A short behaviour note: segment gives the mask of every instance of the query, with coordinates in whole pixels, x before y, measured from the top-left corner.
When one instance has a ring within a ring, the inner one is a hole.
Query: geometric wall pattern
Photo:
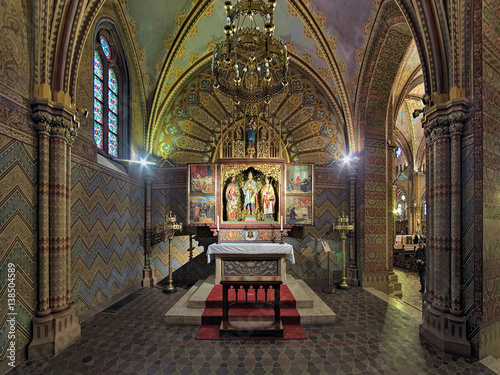
[[[0,133],[0,273],[1,277],[0,282],[0,360],[4,360],[7,354],[8,332],[9,326],[6,321],[7,317],[7,273],[8,263],[16,264],[15,281],[16,303],[15,307],[16,319],[16,346],[17,350],[27,346],[32,336],[32,317],[36,314],[37,298],[37,226],[38,222],[37,205],[37,150],[33,146],[13,139]]]
[[[480,348],[497,348],[487,353],[481,353],[481,357],[485,355],[500,356],[500,275],[498,271],[500,263],[500,146],[498,139],[500,128],[500,21],[498,16],[499,0],[490,2],[483,2],[482,17],[482,46],[483,50],[482,79],[482,110],[483,132],[482,137],[483,187],[483,248],[482,271],[483,278],[482,283],[483,297],[482,304],[482,324],[480,336]]]
[[[124,176],[99,169],[99,165],[91,164],[73,155],[73,163],[71,181],[71,252],[72,298],[77,304],[77,313],[79,314],[129,287],[139,284],[142,279],[144,248],[141,240],[144,234],[144,204],[145,200],[143,184]]]

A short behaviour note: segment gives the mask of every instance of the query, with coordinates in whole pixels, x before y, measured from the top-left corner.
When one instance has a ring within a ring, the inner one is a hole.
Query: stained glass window
[[[118,142],[116,134],[110,132],[109,135],[109,143],[108,148],[109,154],[113,156],[118,157],[118,152],[117,150],[118,146]]]
[[[100,40],[101,46],[107,59],[111,59],[111,50],[108,42],[106,38],[102,35],[100,35]]]
[[[109,69],[108,73],[109,75],[109,84],[108,82],[109,87],[112,92],[117,93],[117,82],[115,73],[113,69]]]
[[[94,139],[98,148],[102,150],[103,148],[103,136],[102,127],[99,123],[95,122],[94,123]]]
[[[120,54],[115,51],[109,42],[110,40],[105,32],[106,36],[99,34],[96,43],[97,47],[94,52],[94,139],[98,148],[109,155],[115,157],[119,157],[121,140],[120,115],[122,106],[120,93],[122,89],[120,79],[123,75],[120,69]],[[114,56],[113,60],[110,59]]]
[[[118,132],[117,123],[117,117],[114,113],[110,112],[109,115],[108,123],[109,125],[109,130],[114,133],[116,133]]]
[[[102,102],[103,94],[103,82],[96,76],[94,76],[94,97],[98,99]]]
[[[95,100],[94,107],[94,120],[99,123],[102,127],[103,120],[103,116],[102,103],[101,103],[97,100]]]
[[[116,113],[117,113],[117,107],[118,99],[116,95],[111,91],[110,90],[108,96],[109,100],[109,104],[108,102],[109,108],[109,109]]]

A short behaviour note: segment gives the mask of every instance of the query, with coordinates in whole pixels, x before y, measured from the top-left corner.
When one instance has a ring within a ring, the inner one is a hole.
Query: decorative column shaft
[[[461,175],[462,157],[461,150],[462,146],[461,137],[464,126],[462,122],[464,120],[462,115],[459,113],[450,117],[451,124],[450,128],[451,144],[451,210],[450,216],[451,224],[451,313],[458,315],[462,314],[461,281],[461,266],[462,258],[461,254],[462,250],[461,243],[461,218],[462,180]]]
[[[434,177],[432,172],[434,167],[434,156],[432,144],[429,133],[426,138],[426,160],[427,168],[426,177],[427,189],[426,194],[427,214],[426,223],[427,227],[426,242],[427,253],[426,282],[426,287],[428,295],[428,300],[431,304],[434,299],[435,290],[434,281],[434,274],[435,274],[433,257],[430,253],[431,249],[430,245],[434,242],[434,220],[433,216],[434,210]]]
[[[51,312],[49,305],[49,267],[49,243],[49,205],[49,168],[50,162],[49,153],[50,147],[49,143],[50,129],[50,121],[47,117],[37,113],[33,117],[38,133],[38,221],[38,270],[39,274],[38,279],[38,305],[37,316],[44,316]]]
[[[50,147],[50,192],[49,196],[50,210],[50,216],[49,220],[50,230],[50,307],[53,312],[62,310],[67,307],[67,257],[68,242],[67,227],[67,203],[68,195],[66,170],[67,166],[66,160],[67,154],[67,142],[64,136],[64,127],[54,123],[51,130]]]
[[[145,177],[145,219],[144,240],[145,254],[143,274],[143,279],[141,283],[143,287],[156,285],[157,281],[154,275],[154,268],[151,263],[152,249],[152,231],[153,233],[152,224],[152,209],[151,205],[152,189],[152,182],[154,177],[153,170],[147,170]],[[149,168],[153,168],[150,165]]]
[[[359,286],[360,282],[358,276],[358,270],[356,250],[356,236],[354,231],[349,233],[349,263],[347,280],[349,285],[355,286]],[[356,160],[351,161],[351,165],[348,173],[349,189],[349,222],[354,224],[356,221],[356,191],[357,169],[357,158]]]
[[[450,270],[450,254],[451,248],[450,217],[449,215],[451,190],[450,175],[450,142],[448,124],[446,120],[438,118],[438,122],[432,131],[433,149],[433,158],[434,196],[433,213],[434,223],[433,250],[434,271],[437,275],[441,275],[439,282],[434,285],[434,291],[433,306],[438,309],[444,311],[448,311],[450,307],[450,280],[449,276]]]
[[[424,123],[424,131],[428,148],[427,155],[429,168],[427,170],[429,233],[427,244],[427,269],[428,273],[427,284],[430,296],[423,305],[423,321],[420,327],[420,335],[427,341],[447,353],[467,357],[471,355],[471,344],[467,337],[467,318],[463,315],[461,303],[461,287],[462,273],[461,244],[462,218],[461,201],[462,197],[461,180],[461,134],[468,116],[469,102],[465,99],[455,99],[441,104],[426,112]]]

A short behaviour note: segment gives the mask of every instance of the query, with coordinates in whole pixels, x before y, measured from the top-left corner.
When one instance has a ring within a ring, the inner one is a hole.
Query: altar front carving
[[[293,247],[288,244],[260,243],[226,243],[222,244],[213,244],[208,247],[207,254],[207,259],[208,263],[215,259],[215,284],[220,284],[221,279],[225,277],[278,277],[286,286],[286,263],[288,259],[293,264],[295,261]]]

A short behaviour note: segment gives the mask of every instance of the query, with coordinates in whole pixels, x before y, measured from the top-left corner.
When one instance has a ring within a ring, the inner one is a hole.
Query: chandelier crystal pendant
[[[224,27],[225,39],[216,45],[213,55],[212,68],[214,80],[214,87],[223,94],[231,98],[236,105],[263,102],[268,103],[273,96],[281,92],[287,84],[288,60],[286,47],[282,41],[274,37],[274,10],[276,6],[276,0],[238,0],[234,7],[231,1],[225,1],[225,8],[227,16],[226,23]]]

